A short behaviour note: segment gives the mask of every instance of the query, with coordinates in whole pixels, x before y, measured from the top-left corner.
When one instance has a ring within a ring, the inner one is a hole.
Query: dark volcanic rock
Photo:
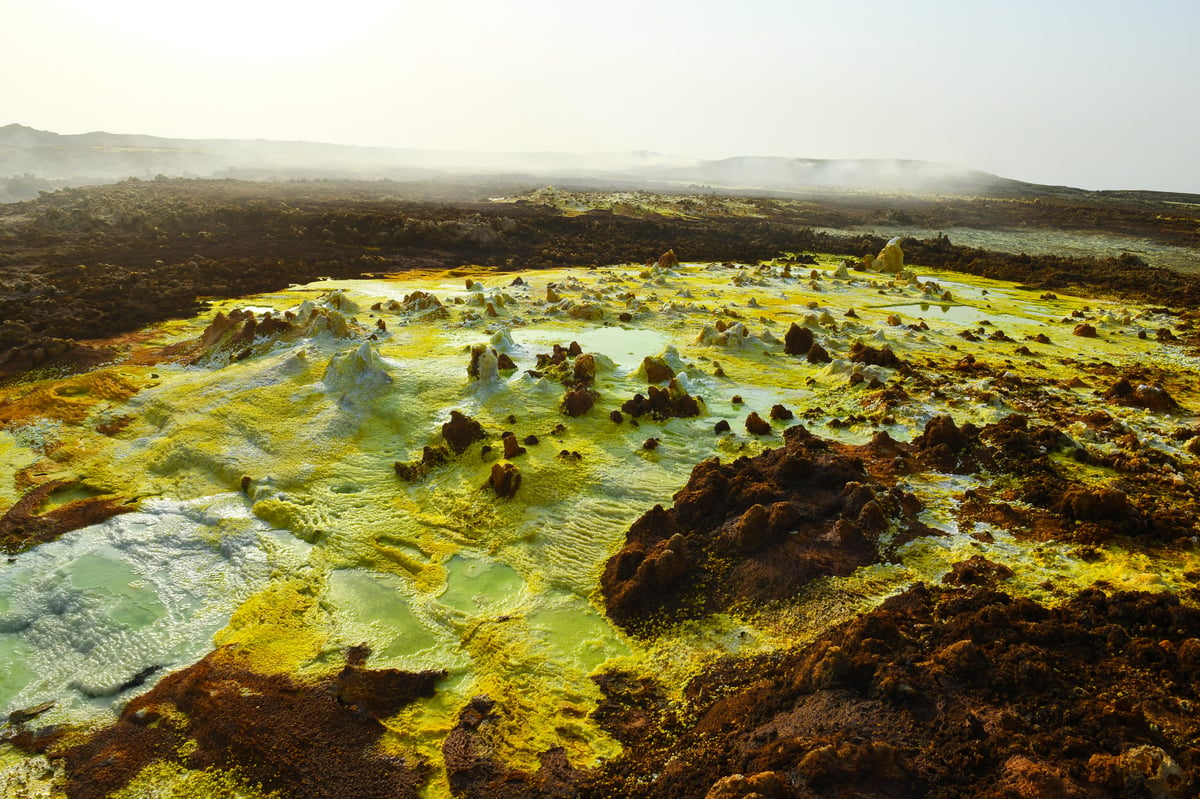
[[[974,799],[1193,797],[1200,786],[1200,717],[1168,708],[1191,707],[1200,660],[1200,611],[1170,594],[1082,592],[1056,608],[981,588],[933,589],[919,584],[800,649],[752,658],[731,658],[709,665],[685,687],[686,716],[662,706],[663,687],[602,676],[596,680],[606,697],[596,715],[625,746],[625,754],[604,765],[584,796],[750,798],[749,785],[761,796],[807,799],[814,797],[964,797]],[[668,731],[664,736],[646,736],[639,712]]]
[[[433,696],[436,682],[446,676],[446,671],[407,672],[395,669],[370,670],[361,665],[351,663],[346,666],[334,680],[331,690],[341,704],[354,706],[364,713],[378,719],[382,719],[394,714],[401,708],[417,699]]]
[[[965,561],[960,562],[953,565],[951,571],[942,578],[942,582],[949,585],[968,586],[984,586],[994,588],[998,582],[1012,577],[1014,573],[1012,569],[1004,565],[990,561],[980,555],[975,555]]]
[[[635,626],[660,610],[689,616],[746,602],[757,603],[790,596],[808,581],[822,575],[844,574],[877,558],[875,539],[893,518],[908,523],[919,504],[904,502],[902,492],[888,490],[868,477],[860,465],[801,428],[794,427],[785,432],[784,445],[751,459],[743,457],[727,465],[711,459],[696,466],[687,485],[675,495],[675,504],[669,511],[657,505],[631,526],[624,547],[608,561],[601,582],[609,615],[621,626]]]
[[[827,350],[818,343],[814,343],[807,353],[807,361],[814,364],[831,363],[832,359]]]
[[[190,769],[236,769],[245,779],[286,796],[344,799],[349,796],[377,799],[415,798],[422,776],[419,765],[379,753],[375,745],[386,729],[375,717],[376,713],[390,714],[416,698],[429,695],[444,672],[403,673],[392,670],[376,672],[352,664],[329,684],[304,685],[282,675],[263,675],[244,669],[227,650],[217,650],[189,668],[165,676],[151,691],[129,702],[117,721],[73,745],[48,753],[65,761],[68,778],[68,795],[82,799],[101,799],[124,786],[148,764],[162,759],[173,760]]]
[[[514,434],[510,433],[506,433],[502,438],[503,448],[503,457],[507,459],[511,459],[520,455],[526,454],[527,450],[521,446]]]
[[[449,450],[442,446],[425,446],[421,460],[410,462],[398,462],[394,463],[394,469],[398,477],[407,482],[414,482],[426,476],[432,468],[442,465],[448,462],[450,455]],[[243,478],[245,482],[249,478]]]
[[[442,752],[452,795],[469,799],[549,799],[579,796],[584,780],[582,774],[571,765],[561,747],[552,748],[540,754],[538,771],[531,773],[508,766],[497,752],[495,742],[499,713],[493,699],[480,695],[470,700],[460,713],[457,723],[443,741]]]

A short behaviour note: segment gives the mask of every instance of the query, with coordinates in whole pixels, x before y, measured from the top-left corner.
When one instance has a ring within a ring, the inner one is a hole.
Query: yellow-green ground
[[[781,402],[817,435],[859,443],[881,429],[907,441],[937,412],[982,425],[1019,411],[1038,421],[1042,409],[1101,407],[1104,386],[1089,376],[1072,386],[1082,364],[1161,366],[1183,410],[1169,421],[1141,409],[1107,408],[1143,442],[1192,463],[1169,428],[1194,423],[1198,362],[1152,334],[1173,320],[1142,308],[1076,297],[1045,298],[1009,284],[915,268],[901,277],[842,270],[832,256],[814,266],[686,264],[673,269],[631,267],[502,274],[480,270],[315,284],[214,306],[205,316],[166,326],[122,362],[69,378],[13,385],[0,390],[0,513],[33,486],[54,478],[73,482],[55,502],[110,494],[138,502],[139,510],[17,555],[0,569],[0,710],[56,702],[38,723],[102,723],[162,674],[188,665],[216,646],[235,647],[253,670],[319,680],[341,667],[347,646],[368,643],[371,667],[449,670],[437,693],[389,719],[385,748],[440,763],[439,747],[466,699],[484,693],[498,701],[502,754],[515,765],[536,768],[538,752],[559,744],[577,764],[612,756],[618,746],[587,717],[600,695],[589,675],[613,666],[685,677],[714,656],[795,645],[917,580],[938,580],[956,562],[977,553],[1014,568],[1007,589],[1047,601],[1100,579],[1121,587],[1168,590],[1199,565],[1192,554],[1148,552],[1115,542],[1085,562],[1066,545],[1022,542],[997,529],[988,543],[953,524],[954,497],[988,479],[982,475],[911,480],[907,487],[926,501],[925,521],[949,534],[907,543],[895,561],[817,583],[789,604],[747,617],[722,616],[679,626],[649,645],[627,637],[605,620],[597,592],[599,573],[633,520],[680,489],[699,460],[755,454],[781,441],[782,422],[765,438],[748,435],[743,419]],[[216,344],[193,366],[165,356],[161,348],[199,337],[216,312],[240,308],[323,322],[235,349]],[[641,359],[658,354],[676,367],[678,385],[704,401],[696,419],[613,423],[608,413],[646,387]],[[562,384],[529,374],[539,354],[573,341],[596,357],[598,404],[579,419],[561,414]],[[481,422],[490,436],[412,484],[398,479],[392,464],[418,460],[455,408]],[[891,408],[871,385],[904,382],[896,370],[851,364],[846,354],[854,342],[890,347],[938,389]],[[231,775],[189,774],[163,764],[138,779],[166,795],[258,795]],[[513,460],[523,478],[515,499],[499,499],[486,485],[504,430],[539,439]],[[781,341],[791,323],[809,326],[834,360],[825,366],[784,355]],[[1039,388],[1036,400],[1024,400],[989,377],[947,369],[967,353]],[[467,371],[472,344],[507,353],[519,368],[471,379]],[[28,762],[7,751],[0,777],[37,795]],[[403,299],[420,289],[436,296],[444,310],[407,310]],[[162,667],[141,688],[119,690],[129,677],[150,666]],[[1098,328],[1096,339],[1071,335],[1082,320]],[[435,774],[428,793],[445,794],[444,779]],[[733,432],[715,436],[712,425],[724,418]]]

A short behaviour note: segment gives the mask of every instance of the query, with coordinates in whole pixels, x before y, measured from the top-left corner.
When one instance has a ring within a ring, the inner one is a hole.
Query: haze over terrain
[[[442,162],[476,166],[484,153],[579,153],[587,158],[555,161],[558,169],[687,166],[744,157],[929,161],[1035,183],[1086,188],[1200,192],[1200,164],[1191,145],[1200,121],[1200,106],[1191,100],[1200,70],[1190,53],[1200,8],[1185,0],[1153,0],[1133,8],[1118,2],[953,4],[948,2],[811,4],[679,2],[635,3],[617,0],[600,7],[533,1],[500,5],[470,0],[449,7],[347,0],[335,8],[307,1],[245,3],[213,0],[200,12],[138,0],[118,0],[100,5],[76,0],[48,0],[6,8],[0,28],[0,66],[10,78],[0,85],[4,122],[65,134],[105,131],[172,138],[304,141],[440,152]],[[511,159],[488,163],[495,169],[524,171],[531,162]],[[379,151],[358,152],[356,168]],[[624,155],[662,152],[664,159]]]
[[[64,135],[13,124],[0,127],[0,177],[0,197],[0,201],[32,199],[39,191],[68,186],[170,176],[279,180],[296,179],[489,180],[506,187],[550,181],[585,187],[666,188],[712,187],[727,190],[793,192],[814,189],[860,189],[897,192],[979,193],[1027,190],[1033,187],[977,171],[928,162],[879,159],[810,159],[767,157],[745,157],[700,161],[647,152],[594,154],[550,153],[502,153],[362,147],[300,142],[176,139],[103,133]]]

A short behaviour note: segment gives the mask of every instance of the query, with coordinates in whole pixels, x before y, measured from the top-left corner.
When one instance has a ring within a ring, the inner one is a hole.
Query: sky
[[[1151,189],[1200,193],[1200,59],[1195,56],[1200,13],[1198,0],[877,1],[645,0],[372,1],[234,0],[176,3],[159,0],[0,0],[0,125],[13,122],[62,133],[102,131],[188,138],[261,138],[409,148],[505,152],[593,152],[651,151],[693,159],[764,155],[812,158],[897,158],[930,160],[1034,182],[1098,189]]]

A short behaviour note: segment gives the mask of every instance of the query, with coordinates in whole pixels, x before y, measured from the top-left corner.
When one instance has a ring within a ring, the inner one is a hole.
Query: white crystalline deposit
[[[250,516],[240,495],[229,494],[187,504],[160,500],[147,502],[143,511],[121,515],[27,551],[0,569],[0,715],[52,700],[58,706],[43,717],[49,721],[95,713],[127,700],[139,677],[150,685],[158,676],[191,663],[212,649],[212,635],[224,626],[233,610],[271,576],[273,553],[283,556],[289,538]]]
[[[507,329],[500,329],[490,337],[490,344],[499,352],[511,354],[516,347],[511,335]]]
[[[323,377],[323,381],[330,392],[346,398],[365,393],[372,394],[393,381],[381,357],[368,340],[363,342],[356,350],[336,354],[332,357]]]
[[[498,356],[495,349],[486,345],[478,344],[471,347],[471,358],[468,370],[469,377],[482,383],[491,383],[500,380]]]

